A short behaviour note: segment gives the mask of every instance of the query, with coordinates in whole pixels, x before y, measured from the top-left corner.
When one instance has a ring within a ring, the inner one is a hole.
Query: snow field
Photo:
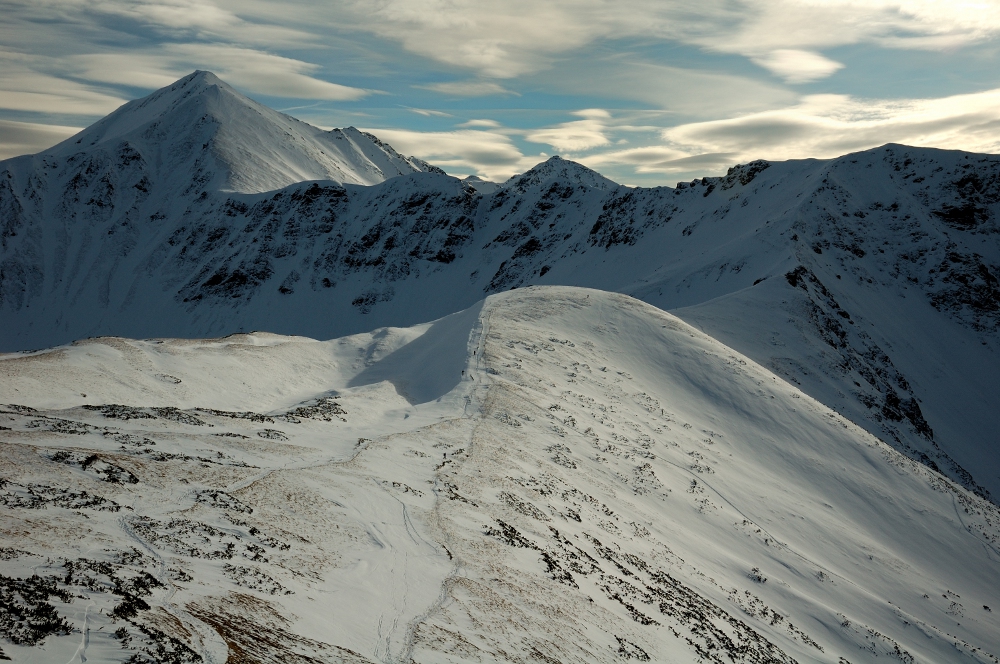
[[[1000,276],[1000,159],[991,155],[890,145],[834,159],[736,165],[726,175],[653,188],[622,187],[581,165],[555,156],[502,184],[454,178],[355,129],[323,131],[247,99],[209,72],[198,72],[126,105],[50,151],[0,162],[0,312],[0,349],[33,349],[99,335],[134,337],[211,337],[256,330],[328,339],[386,326],[409,326],[469,307],[489,294],[530,285],[574,285],[621,292],[670,311],[760,363],[908,455],[986,498],[1000,492],[1000,440],[996,433]]]
[[[978,648],[995,651],[996,622],[981,606],[994,602],[997,510],[899,454],[764,369],[665,313],[626,297],[576,289],[531,288],[488,299],[481,368],[489,378],[481,419],[459,462],[446,467],[455,496],[443,506],[465,546],[450,545],[466,577],[439,614],[420,627],[428,654],[417,661],[454,661],[536,650],[555,661],[617,661],[619,657],[668,661],[728,661],[727,651],[738,661],[864,661],[887,654],[905,661],[952,661],[957,649],[994,662]],[[483,530],[497,541],[483,543]],[[955,504],[975,507],[956,513]]]
[[[97,340],[45,352],[0,357],[5,402],[21,395],[20,407],[2,408],[3,579],[26,579],[34,571],[74,597],[43,596],[74,632],[50,629],[35,646],[2,645],[16,661],[124,661],[137,652],[171,661],[225,662],[228,656],[362,662],[557,661],[564,662],[963,661],[996,662],[1000,605],[1000,518],[995,507],[894,450],[754,362],[660,310],[622,295],[565,287],[536,287],[495,295],[473,309],[409,330],[388,329],[327,342],[260,334],[201,342]],[[64,375],[65,392],[45,392]]]

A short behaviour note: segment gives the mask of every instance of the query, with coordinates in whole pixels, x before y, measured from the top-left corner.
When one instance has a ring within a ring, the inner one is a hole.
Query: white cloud
[[[315,64],[254,50],[224,45],[181,44],[169,48],[168,52],[196,66],[214,67],[219,75],[235,86],[263,94],[281,97],[304,98],[340,101],[355,100],[368,95],[370,91],[328,82],[310,75],[319,72],[321,67]]]
[[[929,147],[944,147],[981,152],[1000,153],[1000,89],[979,93],[932,99],[883,100],[854,98],[844,95],[809,95],[794,105],[723,120],[687,123],[659,130],[662,143],[621,149],[616,140],[621,134],[648,131],[650,126],[631,126],[599,108],[576,112],[581,119],[528,131],[505,128],[493,122],[477,123],[483,131],[467,129],[451,132],[415,132],[379,129],[373,131],[406,152],[415,154],[454,172],[475,172],[492,179],[501,179],[535,165],[539,156],[524,156],[509,137],[520,133],[526,140],[552,145],[559,151],[578,152],[570,157],[619,180],[628,181],[631,173],[639,176],[676,175],[688,177],[725,173],[727,166],[756,159],[781,160],[807,158],[830,158],[892,142]]]
[[[728,152],[709,153],[692,155],[669,147],[656,145],[646,147],[600,153],[576,159],[583,165],[606,174],[609,168],[617,175],[626,171],[640,175],[660,175],[698,172],[703,173],[712,173],[723,171],[734,163],[735,154]]]
[[[0,25],[0,107],[8,113],[103,115],[121,104],[120,84],[155,89],[197,68],[212,70],[244,92],[327,102],[357,100],[376,91],[331,82],[342,74],[383,76],[405,110],[413,74],[420,80],[458,79],[423,87],[453,98],[524,94],[526,108],[514,109],[503,99],[490,108],[463,100],[458,116],[517,117],[518,130],[484,118],[469,120],[449,132],[375,130],[399,148],[450,168],[498,179],[531,166],[538,157],[525,156],[524,140],[621,173],[658,174],[724,168],[725,163],[744,159],[830,156],[891,141],[995,151],[1000,102],[995,92],[933,100],[862,100],[843,95],[801,96],[786,85],[821,80],[842,67],[829,57],[837,47],[948,49],[986,43],[1000,35],[1000,1],[932,0],[620,0],[380,0],[374,3],[363,0],[93,0],[4,0],[4,19]],[[570,121],[547,126],[562,94],[616,111],[580,111]],[[739,65],[727,72],[734,55],[756,62],[779,80]],[[393,113],[374,103],[363,117],[388,118]],[[677,43],[696,47],[680,50],[684,64],[669,60]],[[451,108],[409,111],[446,118]],[[401,125],[417,119],[404,110]],[[715,54],[699,62],[696,50]]]
[[[340,15],[354,27],[400,43],[408,50],[433,59],[473,70],[488,78],[509,78],[537,70],[540,58],[583,46],[603,30],[598,23],[587,20],[589,1],[571,3],[563,1],[539,3],[528,0],[507,0],[503,2],[474,2],[458,0],[388,0],[374,4],[363,0],[345,0],[341,6],[347,11]],[[574,9],[580,13],[574,17]]]
[[[816,52],[825,48],[866,42],[893,47],[942,49],[987,40],[1000,33],[1000,6],[995,2],[971,2],[959,0],[703,0],[695,5],[685,0],[551,0],[542,4],[531,0],[384,0],[374,4],[363,0],[343,0],[329,13],[316,11],[320,21],[335,19],[338,26],[374,33],[422,56],[476,72],[488,78],[511,78],[547,68],[562,55],[603,40],[634,38],[687,43],[711,50],[765,60],[776,51]],[[814,60],[810,70],[815,77],[821,69],[820,60]]]
[[[828,158],[893,142],[916,146],[943,147],[981,152],[1000,152],[1000,89],[980,93],[945,97],[937,99],[885,100],[857,99],[842,95],[816,95],[805,97],[800,104],[784,109],[753,114],[727,120],[687,124],[663,130],[662,136],[671,148],[690,155],[730,152],[736,160],[765,159],[779,160],[810,157]]]
[[[410,107],[408,110],[419,115],[427,117],[453,117],[453,115],[449,113],[443,111],[431,109],[415,108]]]
[[[229,83],[245,91],[279,97],[344,101],[356,100],[371,93],[366,90],[340,85],[319,79],[314,76],[322,68],[318,65],[257,50],[222,44],[170,44],[142,53],[109,53],[78,56],[72,65],[76,74],[85,79],[109,83],[121,83],[148,88],[161,87],[196,69],[211,70]]]
[[[794,49],[778,49],[762,57],[753,58],[754,62],[763,67],[792,84],[806,83],[825,78],[842,68],[842,64],[816,53]]]
[[[519,95],[516,92],[509,90],[494,82],[472,80],[470,81],[444,82],[425,85],[419,85],[414,87],[425,89],[456,97],[475,97],[499,95]]]
[[[0,160],[16,156],[40,152],[62,141],[79,132],[81,128],[0,120]]]
[[[128,3],[100,1],[91,3],[88,9],[92,12],[110,14],[129,18],[148,25],[174,29],[194,29],[204,31],[221,31],[240,25],[244,22],[234,13],[220,8],[206,0],[164,0],[154,1],[134,0]]]
[[[560,151],[573,152],[579,152],[605,145],[610,142],[606,134],[607,130],[607,124],[611,117],[609,113],[602,109],[587,109],[572,113],[584,119],[564,123],[528,132],[525,137],[529,142],[549,144]]]
[[[756,159],[780,160],[810,158],[832,158],[890,143],[965,150],[984,153],[1000,153],[1000,89],[978,93],[930,99],[887,100],[854,98],[846,95],[809,95],[796,104],[785,108],[748,114],[731,119],[683,124],[661,130],[661,144],[633,148],[599,151],[575,158],[581,163],[621,180],[628,180],[631,172],[637,175],[670,174],[690,177],[721,174],[731,165]],[[606,128],[610,137],[622,129],[612,123]]]
[[[830,47],[862,43],[892,47],[944,49],[992,39],[1000,32],[1000,4],[994,1],[942,0],[702,0],[696,4],[683,0],[551,0],[542,4],[532,0],[337,0],[290,0],[278,3],[259,0],[98,0],[84,4],[72,0],[6,0],[4,38],[28,48],[36,36],[50,48],[62,48],[57,35],[75,43],[106,44],[109,36],[125,37],[136,24],[169,40],[221,44],[258,52],[262,49],[315,49],[313,60],[324,49],[367,32],[399,44],[412,53],[478,74],[484,80],[458,81],[427,86],[453,96],[514,94],[495,80],[521,76],[555,66],[562,72],[568,69],[566,54],[588,47],[592,58],[595,43],[627,39],[691,44],[711,51],[738,54],[755,60],[791,81],[813,80],[833,70],[833,62],[818,53]],[[631,98],[656,96],[656,86],[639,82]],[[614,78],[604,78],[597,87],[621,87]],[[366,51],[374,57],[390,58],[376,46]],[[310,87],[301,81],[291,87],[302,91]],[[312,78],[318,73],[297,71]]]
[[[211,70],[244,91],[272,96],[335,101],[357,100],[373,92],[323,80],[320,65],[264,51],[257,43],[317,48],[318,34],[283,25],[281,20],[268,24],[243,20],[237,12],[209,0],[97,0],[85,4],[69,0],[7,0],[4,4],[4,20],[0,26],[0,110],[100,117],[125,102],[114,89],[122,84],[152,89],[168,84],[197,68]],[[151,32],[169,40],[158,44]]]
[[[367,130],[390,144],[401,153],[418,157],[443,168],[452,174],[476,174],[493,181],[502,181],[514,174],[522,172],[543,159],[539,157],[524,156],[507,135],[496,132],[468,129],[445,132],[424,132],[396,129],[380,129]]]
[[[102,17],[112,17],[129,20],[156,31],[169,38],[185,38],[196,37],[202,40],[218,40],[269,47],[284,46],[301,47],[304,43],[321,44],[316,31],[291,27],[280,13],[276,13],[265,23],[248,21],[241,17],[241,7],[227,9],[210,0],[132,0],[125,2],[114,0],[98,0],[86,3],[78,3],[62,0],[48,0],[48,4],[59,5],[63,12],[84,19],[89,16]]]
[[[682,161],[689,158],[687,154],[681,151],[664,146],[650,146],[646,147],[618,150],[595,154],[577,159],[581,163],[596,170],[609,166],[630,166],[638,173],[670,173],[685,170],[684,166],[677,166],[677,161]]]
[[[0,109],[28,112],[81,115],[104,115],[118,108],[125,100],[99,87],[91,86],[44,73],[38,70],[47,63],[48,59],[32,57],[0,50]]]
[[[457,126],[464,128],[499,128],[503,125],[497,121],[489,119],[471,119]]]
[[[644,60],[633,54],[624,54],[592,59],[579,66],[567,66],[533,75],[532,82],[551,92],[607,99],[619,105],[622,100],[637,101],[652,108],[670,113],[703,118],[719,118],[741,113],[765,110],[795,103],[798,96],[777,83],[719,71],[672,66]]]
[[[689,38],[682,40],[718,51],[756,57],[781,49],[814,51],[829,47],[861,43],[871,43],[903,48],[936,49],[951,48],[993,38],[1000,30],[1000,7],[994,2],[971,2],[960,0],[743,0],[732,5],[730,13],[712,12],[711,7],[719,8],[721,4],[705,5],[701,15],[707,18],[714,13],[712,29],[691,32]]]

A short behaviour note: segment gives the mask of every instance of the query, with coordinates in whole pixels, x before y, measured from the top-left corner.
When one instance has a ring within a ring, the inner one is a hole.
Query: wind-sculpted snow
[[[51,151],[0,163],[0,349],[47,347],[95,335],[200,337],[258,330],[325,338],[391,325],[410,325],[469,307],[486,295],[534,284],[569,284],[623,292],[676,313],[780,374],[902,451],[985,496],[1000,492],[1000,442],[996,434],[1000,257],[996,219],[1000,204],[1000,162],[993,156],[889,146],[828,161],[754,162],[734,167],[726,176],[652,189],[621,187],[581,165],[555,157],[501,185],[454,178],[357,130],[323,132],[249,101],[204,71],[127,106]]]
[[[472,310],[412,329],[386,329],[327,342],[259,334],[203,341],[99,339],[68,347],[0,358],[0,401],[21,401],[0,408],[2,528],[0,532],[0,649],[15,661],[164,662],[575,662],[999,662],[1000,513],[992,504],[896,451],[771,372],[661,310],[625,296],[584,289],[541,286],[493,296]],[[430,402],[397,391],[422,381]]]
[[[394,351],[352,378],[348,383],[349,387],[363,386],[386,381],[392,384],[396,392],[413,404],[421,404],[437,400],[452,391],[462,379],[467,362],[465,342],[468,338],[470,328],[477,324],[481,306],[473,306],[467,310],[443,318],[435,322],[419,337]]]

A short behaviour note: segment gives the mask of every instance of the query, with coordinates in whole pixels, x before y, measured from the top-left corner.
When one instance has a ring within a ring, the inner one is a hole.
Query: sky
[[[210,70],[253,99],[323,128],[354,126],[374,133],[405,154],[418,156],[458,176],[473,174],[499,182],[555,154],[582,163],[625,185],[656,186],[724,172],[732,165],[758,159],[828,158],[889,143],[1000,153],[1000,0],[974,2],[923,0],[159,0],[0,0],[0,158],[37,152],[60,141],[122,105],[198,69]]]

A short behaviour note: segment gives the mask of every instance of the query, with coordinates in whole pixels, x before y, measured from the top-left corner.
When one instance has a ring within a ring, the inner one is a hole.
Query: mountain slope
[[[123,161],[136,161],[150,169],[149,177],[157,184],[177,176],[179,190],[191,185],[205,189],[250,193],[268,191],[306,180],[324,179],[353,184],[374,184],[398,175],[423,170],[427,166],[418,160],[404,158],[384,143],[354,128],[322,130],[248,99],[210,72],[198,71],[144,98],[130,102],[77,135],[43,153],[49,161],[91,159],[94,152],[121,156]]]
[[[0,178],[0,310],[10,323],[0,328],[0,349],[34,348],[107,333],[130,336],[211,336],[258,329],[323,338],[360,332],[378,325],[408,325],[467,307],[485,295],[531,284],[571,284],[624,292],[679,315],[766,366],[907,454],[984,495],[1000,493],[1000,440],[996,433],[1000,256],[996,221],[1000,199],[1000,164],[994,156],[889,146],[829,161],[757,162],[733,168],[727,176],[651,189],[621,187],[581,165],[555,157],[495,189],[435,172],[413,172],[369,186],[327,181],[300,182],[274,191],[225,191],[224,169],[204,167],[207,179],[190,177],[197,164],[152,177],[154,160],[113,160],[107,147],[135,128],[123,120],[171,107],[167,116],[191,119],[185,105],[211,107],[217,97],[233,101],[235,95],[203,73],[180,81],[198,93],[166,89],[94,126],[92,152],[3,162]],[[260,136],[299,136],[266,144],[295,153],[272,162],[292,164],[283,176],[260,174],[258,158],[232,158],[243,180],[296,177],[316,154],[300,123],[240,101],[234,132],[262,125]],[[145,150],[208,162],[218,152],[192,137],[175,144],[153,133]],[[365,149],[395,153],[372,138]]]
[[[81,133],[41,154],[0,161],[0,310],[25,310],[44,293],[59,311],[110,305],[112,276],[134,267],[135,256],[149,257],[148,251],[170,236],[193,209],[230,192],[253,193],[271,191],[310,178],[369,185],[403,174],[439,170],[419,160],[403,157],[375,137],[352,128],[326,132],[252,102],[208,72],[197,72],[149,96],[129,103]],[[39,328],[54,323],[48,319],[27,335],[37,337]],[[31,328],[35,322],[19,316]]]
[[[17,610],[47,617],[29,630],[7,630],[2,648],[17,661],[126,661],[291,661],[336,662],[587,661],[740,662],[997,661],[1000,515],[994,506],[910,460],[753,362],[660,310],[624,296],[583,289],[543,287],[496,295],[472,309],[414,329],[387,329],[327,342],[270,335],[242,335],[209,341],[99,339],[29,355],[0,357],[0,401],[20,401],[2,410],[5,510],[0,574]]]

